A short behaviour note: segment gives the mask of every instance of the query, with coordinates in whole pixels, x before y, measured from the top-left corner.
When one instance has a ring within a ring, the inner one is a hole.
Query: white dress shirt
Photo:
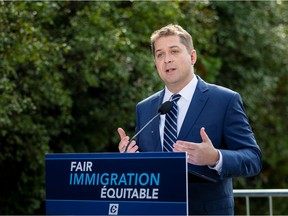
[[[181,95],[181,97],[177,103],[178,105],[178,109],[177,128],[177,134],[179,134],[179,132],[183,123],[185,117],[190,104],[196,88],[198,81],[198,80],[195,75],[192,80],[179,92],[177,93]],[[159,128],[160,132],[160,136],[162,144],[163,145],[164,128],[165,124],[165,116],[167,115],[161,115],[160,118],[160,123]],[[165,87],[165,93],[163,98],[163,102],[170,100],[173,93],[169,91],[167,87]]]

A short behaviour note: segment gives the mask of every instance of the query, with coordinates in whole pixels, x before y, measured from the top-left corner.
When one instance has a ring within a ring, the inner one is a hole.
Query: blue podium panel
[[[187,166],[186,153],[161,153],[107,153],[75,154],[46,154],[46,214],[67,214],[72,215],[79,214],[108,215],[188,215]]]

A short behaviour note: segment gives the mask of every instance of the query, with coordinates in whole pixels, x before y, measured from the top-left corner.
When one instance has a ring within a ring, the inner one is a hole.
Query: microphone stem
[[[125,154],[127,152],[128,148],[131,143],[137,136],[139,134],[144,130],[147,126],[148,125],[157,117],[162,113],[159,113],[153,117],[150,121],[146,123],[144,127],[142,127],[142,129],[137,132],[130,140],[127,144],[125,149],[124,152]]]

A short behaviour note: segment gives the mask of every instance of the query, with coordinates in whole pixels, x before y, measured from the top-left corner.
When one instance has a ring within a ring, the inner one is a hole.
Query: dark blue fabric
[[[197,76],[198,82],[195,92],[181,128],[177,139],[192,142],[201,143],[200,128],[204,127],[207,134],[215,147],[221,151],[223,158],[223,164],[220,179],[217,183],[196,183],[192,181],[189,182],[189,214],[233,214],[234,209],[233,198],[232,177],[248,177],[257,175],[261,171],[262,165],[261,152],[257,144],[247,118],[240,95],[236,92],[226,88],[204,82],[199,76]],[[136,131],[143,127],[151,118],[157,114],[157,111],[163,100],[164,89],[137,104],[136,111]],[[159,129],[160,116],[150,125],[137,137],[136,141],[140,151],[147,152],[162,151]]]

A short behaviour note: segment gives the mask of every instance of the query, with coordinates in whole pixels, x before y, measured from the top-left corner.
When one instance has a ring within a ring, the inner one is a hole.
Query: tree
[[[287,100],[285,96],[288,90],[285,81],[287,77],[286,39],[287,35],[287,4],[272,2],[186,2],[144,2],[140,1],[92,2],[62,1],[58,2],[4,2],[0,2],[0,73],[0,158],[1,180],[0,214],[44,214],[45,189],[44,162],[46,153],[61,152],[107,152],[116,151],[119,139],[116,129],[120,126],[126,129],[128,135],[134,135],[135,119],[135,104],[154,92],[163,88],[155,68],[150,48],[149,38],[153,30],[170,23],[176,23],[182,25],[191,33],[198,56],[196,72],[206,80],[227,86],[240,92],[243,97],[257,140],[262,148],[265,167],[259,177],[247,180],[241,179],[235,181],[236,187],[288,187],[285,178],[287,174],[286,162],[287,136],[285,132],[287,125],[283,117],[287,110]],[[284,175],[270,175],[276,172]],[[277,75],[270,72],[277,71]]]
[[[1,35],[1,42],[0,46],[1,58],[0,66],[1,70],[0,88],[1,96],[0,110],[1,114],[0,121],[0,129],[1,139],[0,143],[1,195],[0,201],[1,205],[0,214],[12,214],[19,213],[32,214],[34,210],[40,208],[41,200],[45,199],[44,174],[44,161],[45,155],[49,150],[49,143],[64,130],[72,120],[70,113],[72,103],[68,89],[64,89],[62,81],[65,77],[55,69],[63,60],[62,56],[65,51],[65,46],[50,40],[45,28],[50,23],[49,17],[56,16],[57,4],[33,3],[23,3],[3,2],[0,9]]]
[[[286,181],[288,170],[287,165],[288,137],[286,131],[287,126],[287,121],[283,118],[288,109],[287,102],[287,85],[284,80],[287,80],[287,71],[288,61],[285,56],[287,52],[287,28],[285,24],[287,17],[287,4],[274,2],[237,2],[232,4],[228,4],[224,2],[213,2],[211,6],[215,8],[219,17],[217,39],[219,45],[218,54],[222,61],[222,66],[221,71],[216,81],[239,91],[244,99],[246,109],[257,140],[262,150],[263,156],[263,169],[261,174],[255,178],[249,179],[235,179],[234,183],[237,188],[287,188],[287,181]],[[283,204],[280,199],[279,206],[274,213],[279,214],[287,212],[288,206]],[[268,213],[256,207],[257,214],[264,214]],[[273,205],[277,206],[276,200]]]
[[[198,47],[206,51],[203,55],[208,57],[212,52],[207,49],[208,42],[213,35],[213,25],[202,20],[191,19],[190,16],[198,15],[209,18],[213,23],[213,12],[208,9],[206,4],[200,3],[191,4],[174,2],[159,3],[135,2],[3,2],[0,9],[1,35],[1,78],[0,82],[1,100],[0,132],[1,136],[0,156],[1,178],[1,214],[21,214],[44,213],[45,186],[44,175],[44,164],[45,154],[51,152],[93,152],[116,151],[119,138],[116,132],[118,126],[124,127],[130,135],[134,133],[134,114],[135,104],[153,92],[162,88],[154,65],[150,47],[149,37],[153,30],[167,23],[179,23],[187,26],[194,24],[189,28],[192,32],[199,35]],[[200,27],[206,25],[207,29],[201,38]],[[203,70],[209,64],[209,59],[202,63]]]

